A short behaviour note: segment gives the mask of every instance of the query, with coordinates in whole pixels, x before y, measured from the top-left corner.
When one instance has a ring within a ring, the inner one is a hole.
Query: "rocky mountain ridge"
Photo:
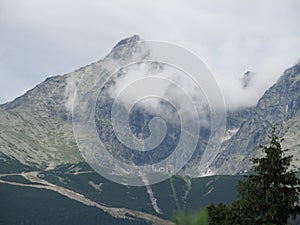
[[[293,169],[299,168],[300,150],[300,62],[294,66],[286,70],[276,83],[272,87],[268,89],[260,99],[247,120],[242,123],[237,133],[224,143],[221,151],[211,167],[214,171],[214,173],[228,174],[234,174],[249,168],[251,165],[249,159],[260,154],[260,145],[266,144],[268,140],[268,136],[273,126],[277,126],[279,136],[283,138],[283,147],[289,150],[286,154],[292,154],[294,157],[292,164]]]
[[[72,128],[72,117],[71,108],[74,95],[74,89],[83,75],[96,76],[102,76],[104,80],[115,70],[115,66],[120,63],[124,65],[133,58],[140,59],[148,56],[147,49],[137,49],[136,44],[141,39],[136,35],[119,42],[105,58],[68,74],[48,78],[42,83],[13,101],[0,106],[0,152],[7,157],[15,159],[26,165],[32,165],[44,169],[67,163],[75,163],[83,161],[77,147]],[[227,113],[227,130],[223,145],[207,174],[232,174],[241,172],[251,166],[248,159],[257,154],[260,144],[264,144],[272,126],[276,125],[280,128],[281,134],[285,139],[284,146],[290,149],[290,153],[296,156],[292,166],[300,168],[299,156],[300,118],[299,112],[300,102],[300,63],[285,71],[281,77],[262,97],[254,108],[244,109]],[[197,158],[191,161],[193,170],[197,171]],[[204,132],[203,138],[209,133]],[[89,90],[94,93],[97,90]],[[205,175],[199,173],[199,176]]]

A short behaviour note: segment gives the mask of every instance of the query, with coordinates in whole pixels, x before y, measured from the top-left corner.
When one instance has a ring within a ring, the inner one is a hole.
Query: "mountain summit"
[[[68,74],[51,77],[23,95],[10,102],[0,106],[0,159],[4,163],[13,160],[22,164],[44,169],[67,163],[77,163],[83,161],[73,135],[71,111],[76,87],[83,76],[88,75],[91,79],[85,82],[92,82],[93,75],[101,78],[99,82],[104,82],[116,69],[118,65],[126,65],[132,58],[143,59],[147,56],[147,49],[136,48],[136,43],[142,41],[138,35],[119,41],[105,58]],[[233,112],[228,112],[228,125],[226,133],[231,135],[223,139],[223,145],[206,174],[200,173],[197,163],[202,154],[201,150],[207,143],[210,133],[209,129],[204,128],[200,132],[201,140],[198,144],[198,148],[188,166],[199,176],[210,174],[231,174],[238,173],[250,167],[249,159],[257,154],[260,145],[265,143],[270,129],[275,125],[279,127],[281,134],[285,139],[284,146],[290,149],[289,153],[294,155],[293,167],[300,168],[299,151],[300,141],[300,62],[291,68],[286,70],[280,78],[261,98],[254,109],[244,109]],[[108,112],[105,107],[111,104],[112,99],[108,92],[102,98],[101,107],[95,110],[104,117],[98,121],[98,132],[111,148],[112,153],[121,146],[116,140],[108,123]],[[153,116],[144,110],[136,109],[134,116],[130,121],[132,129],[139,138],[149,136],[149,130],[144,128]],[[169,129],[169,138],[164,144],[163,148],[168,149],[176,143],[177,128],[174,126]],[[124,150],[124,154],[115,156],[135,160],[138,164],[140,155],[130,155],[128,151]],[[149,162],[162,159],[165,155],[155,154],[148,157]],[[245,74],[244,85],[246,88],[251,80],[251,72]],[[96,86],[91,90],[84,90],[88,94],[95,94],[98,90]],[[160,66],[154,65],[155,69],[160,70]],[[82,90],[89,85],[82,84]]]
[[[131,37],[130,37],[123,39],[117,43],[114,47],[114,49],[120,47],[122,45],[128,45],[129,47],[136,43],[136,42],[141,41],[140,37],[139,36],[135,34],[136,35],[134,35]]]

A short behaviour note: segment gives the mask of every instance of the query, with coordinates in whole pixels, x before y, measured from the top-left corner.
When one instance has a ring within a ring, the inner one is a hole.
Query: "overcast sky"
[[[78,0],[74,1],[62,0],[0,0],[0,104],[11,100],[43,81],[47,77],[54,75],[67,73],[102,58],[120,39],[137,34],[142,38],[148,40],[160,40],[174,43],[193,51],[207,64],[215,76],[221,87],[229,106],[250,105],[255,103],[257,99],[267,87],[274,83],[283,70],[296,63],[300,57],[300,0],[294,0],[258,0],[196,1],[159,0],[161,1],[131,0],[118,1],[114,0]],[[246,91],[242,89],[239,82],[242,75],[248,70],[256,72],[254,81]]]

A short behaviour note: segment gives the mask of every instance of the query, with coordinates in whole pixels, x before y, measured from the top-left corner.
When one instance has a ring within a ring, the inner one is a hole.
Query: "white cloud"
[[[184,129],[191,126],[200,124],[204,127],[209,127],[211,122],[209,118],[211,113],[210,108],[210,103],[197,83],[187,74],[167,64],[155,63],[136,63],[124,68],[112,76],[108,81],[106,88],[109,95],[114,98],[114,104],[112,107],[112,119],[123,125],[118,125],[114,129],[120,130],[120,134],[124,133],[124,129],[120,129],[117,127],[123,127],[129,124],[125,118],[119,116],[119,114],[126,106],[127,112],[131,112],[132,108],[139,106],[156,115],[157,115],[165,121],[172,121],[174,124],[180,122]],[[154,128],[158,130],[153,133],[160,134],[156,137],[164,137],[164,129],[159,128],[162,123],[157,123]]]
[[[42,1],[34,0],[25,1],[17,0],[1,0],[0,5],[0,65],[1,91],[0,102],[11,100],[13,96],[19,95],[22,91],[32,87],[50,75],[63,74],[103,57],[118,40],[137,33],[144,39],[160,40],[172,42],[188,48],[200,56],[203,61],[207,63],[215,75],[223,91],[229,107],[255,104],[257,99],[267,87],[274,83],[283,70],[294,63],[300,56],[300,32],[299,28],[300,15],[298,11],[300,2],[296,0],[278,1],[274,0],[258,1],[240,1],[236,0],[222,1],[143,1],[133,0],[123,1],[119,0],[105,1],[89,0],[91,1],[49,0]],[[239,79],[246,70],[256,71],[257,75],[256,85],[246,91],[240,89],[238,85]],[[233,83],[238,86],[232,88]]]

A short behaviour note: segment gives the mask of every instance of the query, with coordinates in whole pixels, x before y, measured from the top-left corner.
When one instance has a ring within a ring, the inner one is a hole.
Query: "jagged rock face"
[[[253,77],[255,74],[254,72],[248,71],[245,73],[244,74],[241,80],[243,88],[246,88],[250,86],[253,79]]]
[[[266,91],[262,98],[258,102],[251,115],[250,118],[243,123],[238,131],[232,138],[225,142],[221,151],[212,165],[213,170],[217,173],[231,174],[239,172],[250,167],[250,163],[249,159],[259,153],[260,145],[266,144],[268,140],[268,136],[273,126],[277,126],[281,135],[285,140],[283,143],[283,147],[290,148],[289,152],[294,155],[293,168],[299,167],[300,131],[300,64],[298,63],[297,65],[285,71],[278,81],[270,89]]]
[[[114,132],[114,129],[110,121],[111,111],[113,100],[110,96],[100,96],[101,100],[97,102],[95,120],[99,137],[113,156],[121,160],[126,160],[135,163],[136,165],[153,164],[168,157],[177,146],[180,135],[180,119],[178,115],[170,121],[166,117],[167,129],[166,136],[160,145],[149,151],[141,152],[143,151],[134,151],[120,142]],[[138,138],[144,139],[150,136],[151,132],[148,126],[149,122],[155,117],[160,115],[147,111],[144,107],[137,104],[131,111],[129,117],[129,125],[133,134]],[[120,105],[118,114],[121,117],[126,114],[126,110],[124,106]],[[168,105],[167,105],[169,111],[176,111]],[[173,123],[175,119],[177,123]]]

